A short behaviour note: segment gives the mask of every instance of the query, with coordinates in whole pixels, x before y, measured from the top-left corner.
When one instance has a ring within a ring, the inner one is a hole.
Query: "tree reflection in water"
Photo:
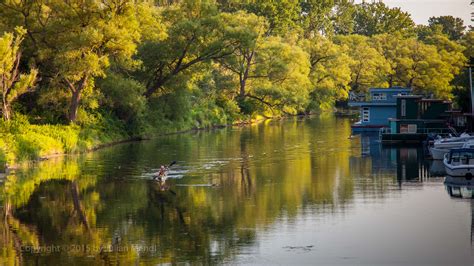
[[[347,138],[350,134],[350,120],[330,117],[324,117],[308,120],[298,119],[268,122],[252,126],[169,136],[146,142],[124,144],[81,156],[60,158],[38,163],[33,167],[10,173],[6,178],[0,194],[2,213],[1,235],[2,253],[0,264],[16,263],[67,264],[111,264],[119,261],[123,264],[192,262],[210,263],[229,262],[245,248],[255,245],[258,241],[259,232],[263,232],[279,219],[293,220],[301,214],[321,217],[350,209],[356,194],[363,197],[383,196],[393,187],[398,187],[397,170],[389,167],[387,172],[376,166],[378,156],[361,156],[361,141]],[[160,165],[177,159],[178,164],[171,169],[170,177],[164,185],[151,180],[151,175]],[[40,249],[49,246],[61,246],[60,252],[25,252],[25,247]],[[391,156],[394,152],[384,150],[380,156]],[[421,159],[407,156],[406,163]],[[403,156],[395,156],[395,160],[405,160]]]

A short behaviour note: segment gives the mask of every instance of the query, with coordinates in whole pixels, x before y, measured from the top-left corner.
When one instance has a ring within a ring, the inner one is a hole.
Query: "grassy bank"
[[[26,118],[20,116],[14,120],[7,122],[0,122],[1,132],[2,137],[0,140],[0,170],[27,162],[61,154],[83,152],[104,144],[127,139],[131,137],[120,123],[114,123],[103,118],[97,123],[81,126],[76,124],[72,125],[52,125],[48,124],[38,125],[30,124]]]
[[[219,113],[206,116],[200,114],[191,120],[178,122],[166,121],[150,121],[140,126],[141,131],[130,131],[125,123],[112,117],[105,117],[98,114],[93,121],[86,124],[57,125],[47,124],[38,125],[30,123],[25,116],[17,115],[14,120],[8,122],[0,121],[0,172],[34,161],[60,155],[86,152],[130,140],[136,140],[145,139],[165,134],[177,133],[186,131],[252,123],[265,119],[261,116],[233,119],[218,119]],[[155,123],[162,125],[158,127]]]

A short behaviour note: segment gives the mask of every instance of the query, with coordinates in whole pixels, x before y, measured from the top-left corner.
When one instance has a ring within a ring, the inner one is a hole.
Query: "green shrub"
[[[32,131],[26,132],[15,136],[16,150],[16,157],[18,162],[37,159],[48,155],[59,154],[64,153],[63,145],[60,140],[56,139],[46,135]]]

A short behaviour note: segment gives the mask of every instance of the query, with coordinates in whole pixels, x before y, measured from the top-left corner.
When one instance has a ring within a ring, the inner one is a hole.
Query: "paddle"
[[[172,161],[168,166],[168,168],[174,165],[175,163],[176,165],[176,161]],[[175,193],[172,189],[171,191],[171,188],[168,188],[168,191],[174,195],[176,195],[176,191]]]

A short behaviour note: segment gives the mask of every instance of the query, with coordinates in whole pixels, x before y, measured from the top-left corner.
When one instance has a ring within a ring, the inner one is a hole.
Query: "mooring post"
[[[470,65],[469,70],[469,84],[470,88],[471,102],[471,116],[474,116],[474,91],[472,83],[472,68]]]

